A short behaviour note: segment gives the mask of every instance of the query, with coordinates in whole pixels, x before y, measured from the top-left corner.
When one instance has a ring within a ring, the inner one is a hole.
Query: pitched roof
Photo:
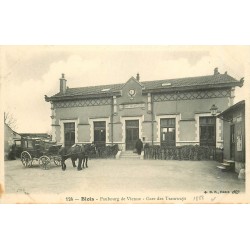
[[[22,136],[19,134],[21,133],[18,133],[11,128],[8,124],[4,122],[5,127],[13,132],[14,134]]]
[[[144,81],[139,83],[143,86],[143,93],[150,92],[157,92],[178,90],[193,89],[197,89],[219,87],[224,87],[243,86],[243,78],[239,81],[229,75],[226,73],[224,74],[219,74],[203,76],[172,79],[159,80],[149,81]],[[119,84],[102,85],[74,88],[66,88],[66,94],[58,93],[51,97],[45,97],[46,101],[63,99],[76,98],[99,97],[112,96],[114,93],[119,94],[121,90],[125,83],[121,83]]]
[[[150,81],[143,82],[144,85],[146,89],[154,89],[161,88],[162,90],[162,84],[166,83],[170,83],[172,88],[177,88],[193,86],[197,87],[198,86],[216,85],[220,84],[231,83],[236,83],[240,82],[238,81],[232,77],[226,74],[219,74],[215,75],[211,75],[194,77],[181,78],[173,79]]]
[[[227,116],[232,114],[233,111],[234,113],[234,111],[245,107],[245,100],[243,100],[237,103],[225,110],[221,113],[217,115],[217,117],[221,117],[222,119]]]
[[[74,96],[78,95],[83,96],[87,96],[97,94],[103,94],[119,92],[124,84],[125,83],[121,84],[105,85],[92,86],[73,88],[67,88],[65,94],[58,93],[52,97],[70,96]]]

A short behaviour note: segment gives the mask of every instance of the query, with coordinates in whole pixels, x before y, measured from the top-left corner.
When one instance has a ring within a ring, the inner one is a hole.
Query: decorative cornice
[[[57,108],[69,108],[76,107],[93,106],[99,106],[108,105],[112,105],[112,98],[98,98],[100,99],[94,98],[96,99],[86,99],[80,100],[62,101],[58,101],[54,102],[54,107]]]
[[[107,119],[110,117],[108,116],[99,116],[95,115],[97,116],[90,116],[87,118],[92,119]]]
[[[185,100],[202,99],[218,98],[225,97],[230,97],[231,95],[231,89],[229,88],[224,89],[204,90],[200,90],[194,91],[196,90],[191,91],[181,92],[172,92],[168,93],[154,94],[153,97],[153,102],[168,101]]]
[[[185,119],[180,119],[181,123],[183,120],[183,122],[188,121],[195,121],[195,119],[193,118],[187,118]]]

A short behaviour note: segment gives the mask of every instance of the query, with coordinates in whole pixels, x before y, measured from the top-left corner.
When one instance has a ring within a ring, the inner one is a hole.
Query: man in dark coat
[[[141,156],[142,147],[143,149],[143,144],[141,140],[142,139],[138,139],[135,146],[136,150],[139,156],[140,154]]]

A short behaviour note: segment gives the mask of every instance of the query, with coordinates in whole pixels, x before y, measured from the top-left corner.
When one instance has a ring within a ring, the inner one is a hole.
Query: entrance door
[[[127,120],[126,123],[126,150],[134,150],[135,148],[136,141],[139,139],[139,120]]]
[[[65,147],[70,147],[75,144],[75,123],[73,122],[69,122],[71,123],[64,123],[64,139]]]
[[[230,156],[231,160],[234,160],[235,156],[235,126],[233,123],[230,127]]]

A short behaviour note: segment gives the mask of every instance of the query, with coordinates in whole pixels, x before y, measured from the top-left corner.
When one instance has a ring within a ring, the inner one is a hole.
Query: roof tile
[[[227,74],[219,74],[215,75],[209,75],[205,76],[191,77],[172,79],[158,80],[151,81],[147,81],[139,82],[146,88],[143,90],[148,90],[155,89],[153,90],[162,89],[174,88],[195,87],[203,87],[207,85],[214,85],[230,83],[240,83],[236,79]],[[84,87],[74,88],[67,88],[65,95],[60,93],[55,94],[52,98],[68,97],[72,97],[77,96],[86,97],[90,95],[102,95],[104,96],[121,90],[125,83],[116,84],[102,85]],[[171,85],[167,84],[166,86],[162,86],[163,83],[171,83]],[[110,89],[106,91],[101,91],[105,89]]]

